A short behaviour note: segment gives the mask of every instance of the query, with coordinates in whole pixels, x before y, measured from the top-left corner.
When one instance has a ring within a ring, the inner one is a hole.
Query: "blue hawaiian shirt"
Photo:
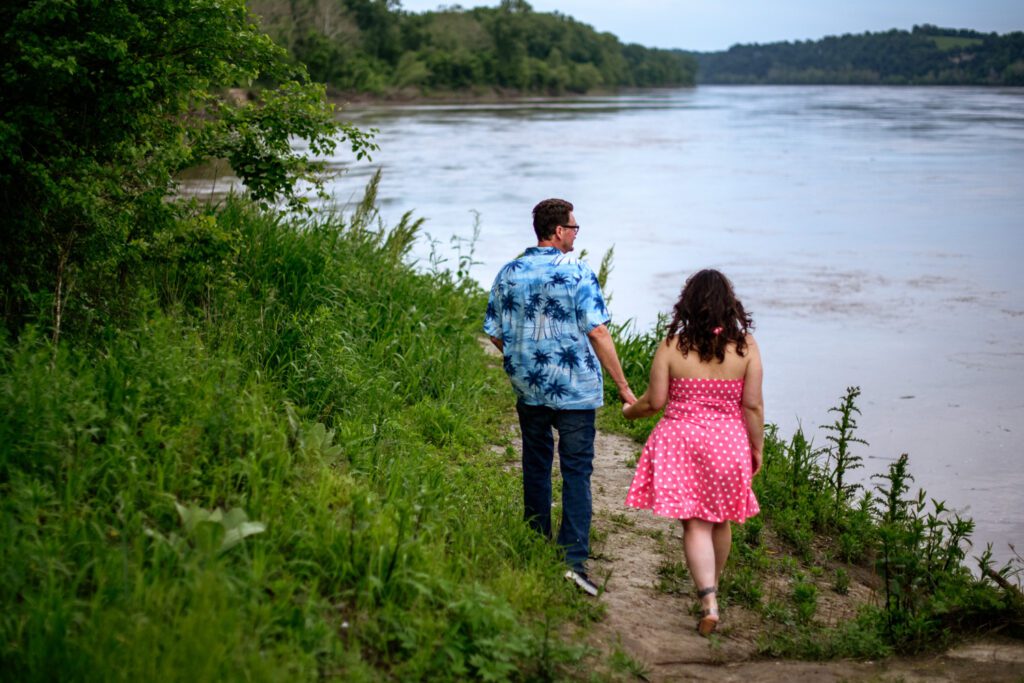
[[[594,409],[603,405],[603,378],[600,365],[587,336],[596,326],[609,322],[610,316],[596,276],[584,262],[553,247],[530,247],[521,256],[505,265],[498,274],[491,289],[484,324],[485,334],[503,340],[504,368],[518,397],[527,405],[542,405],[557,409]]]

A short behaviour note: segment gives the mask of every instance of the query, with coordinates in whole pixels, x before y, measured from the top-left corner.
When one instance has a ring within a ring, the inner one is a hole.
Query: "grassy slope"
[[[500,370],[488,365],[475,340],[482,304],[477,286],[447,273],[418,274],[402,262],[417,227],[406,222],[388,232],[373,226],[372,195],[348,221],[334,215],[313,223],[280,219],[233,202],[221,212],[184,218],[177,240],[180,257],[151,266],[135,325],[54,349],[33,332],[0,343],[0,669],[8,680],[232,680],[542,678],[568,673],[581,654],[553,636],[564,621],[594,615],[560,578],[556,553],[521,525],[517,479],[486,444],[499,439],[509,398]]]

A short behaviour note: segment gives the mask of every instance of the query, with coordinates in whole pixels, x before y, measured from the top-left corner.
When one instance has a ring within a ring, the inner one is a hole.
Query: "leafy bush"
[[[127,323],[136,310],[133,294],[140,285],[133,277],[145,259],[168,257],[167,239],[186,247],[197,268],[217,268],[216,250],[225,244],[205,226],[179,222],[178,206],[163,200],[173,190],[173,174],[210,158],[226,158],[257,201],[269,206],[279,200],[301,209],[306,200],[296,187],[303,180],[319,188],[322,164],[291,148],[293,137],[305,140],[314,154],[325,154],[346,137],[358,158],[375,147],[366,133],[337,121],[321,87],[309,82],[305,71],[255,26],[243,0],[175,0],[106,2],[23,0],[0,4],[0,25],[5,33],[0,49],[6,67],[0,74],[0,194],[6,207],[1,236],[6,251],[0,266],[0,314],[11,333],[34,321],[46,327],[57,340],[63,327]],[[226,95],[229,88],[254,86],[257,80],[274,86],[258,90],[255,101],[241,103]]]

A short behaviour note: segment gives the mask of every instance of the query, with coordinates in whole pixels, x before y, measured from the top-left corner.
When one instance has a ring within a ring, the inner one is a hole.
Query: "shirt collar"
[[[543,247],[533,246],[528,248],[524,251],[524,255],[558,255],[562,253],[560,250],[555,247]]]

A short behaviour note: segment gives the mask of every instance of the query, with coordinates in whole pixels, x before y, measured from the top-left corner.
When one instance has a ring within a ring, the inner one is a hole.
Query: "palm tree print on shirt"
[[[567,369],[569,373],[570,383],[572,379],[572,372],[573,368],[579,367],[580,359],[576,349],[570,347],[561,349],[558,353],[558,366]]]
[[[569,278],[562,273],[554,273],[550,278],[547,284],[553,286],[561,286],[565,287],[568,293]]]
[[[530,388],[535,389],[539,388],[544,382],[544,372],[538,369],[528,372],[525,378],[527,383]]]
[[[542,294],[535,292],[530,295],[524,308],[524,318],[529,321],[534,321],[542,299]]]
[[[515,299],[514,292],[510,291],[506,291],[502,297],[501,304],[503,313],[507,313],[512,314],[518,309],[519,305]]]
[[[568,313],[559,301],[552,297],[547,297],[544,304],[543,311],[546,318],[550,318],[553,322],[551,329],[553,335],[556,336],[560,335],[561,324],[569,319]]]
[[[561,381],[557,379],[553,379],[545,388],[547,394],[558,399],[564,398],[569,392],[567,386],[561,383]]]
[[[524,264],[521,260],[517,259],[510,262],[503,267],[499,274],[499,277],[503,278],[509,273],[514,272],[522,268]]]

